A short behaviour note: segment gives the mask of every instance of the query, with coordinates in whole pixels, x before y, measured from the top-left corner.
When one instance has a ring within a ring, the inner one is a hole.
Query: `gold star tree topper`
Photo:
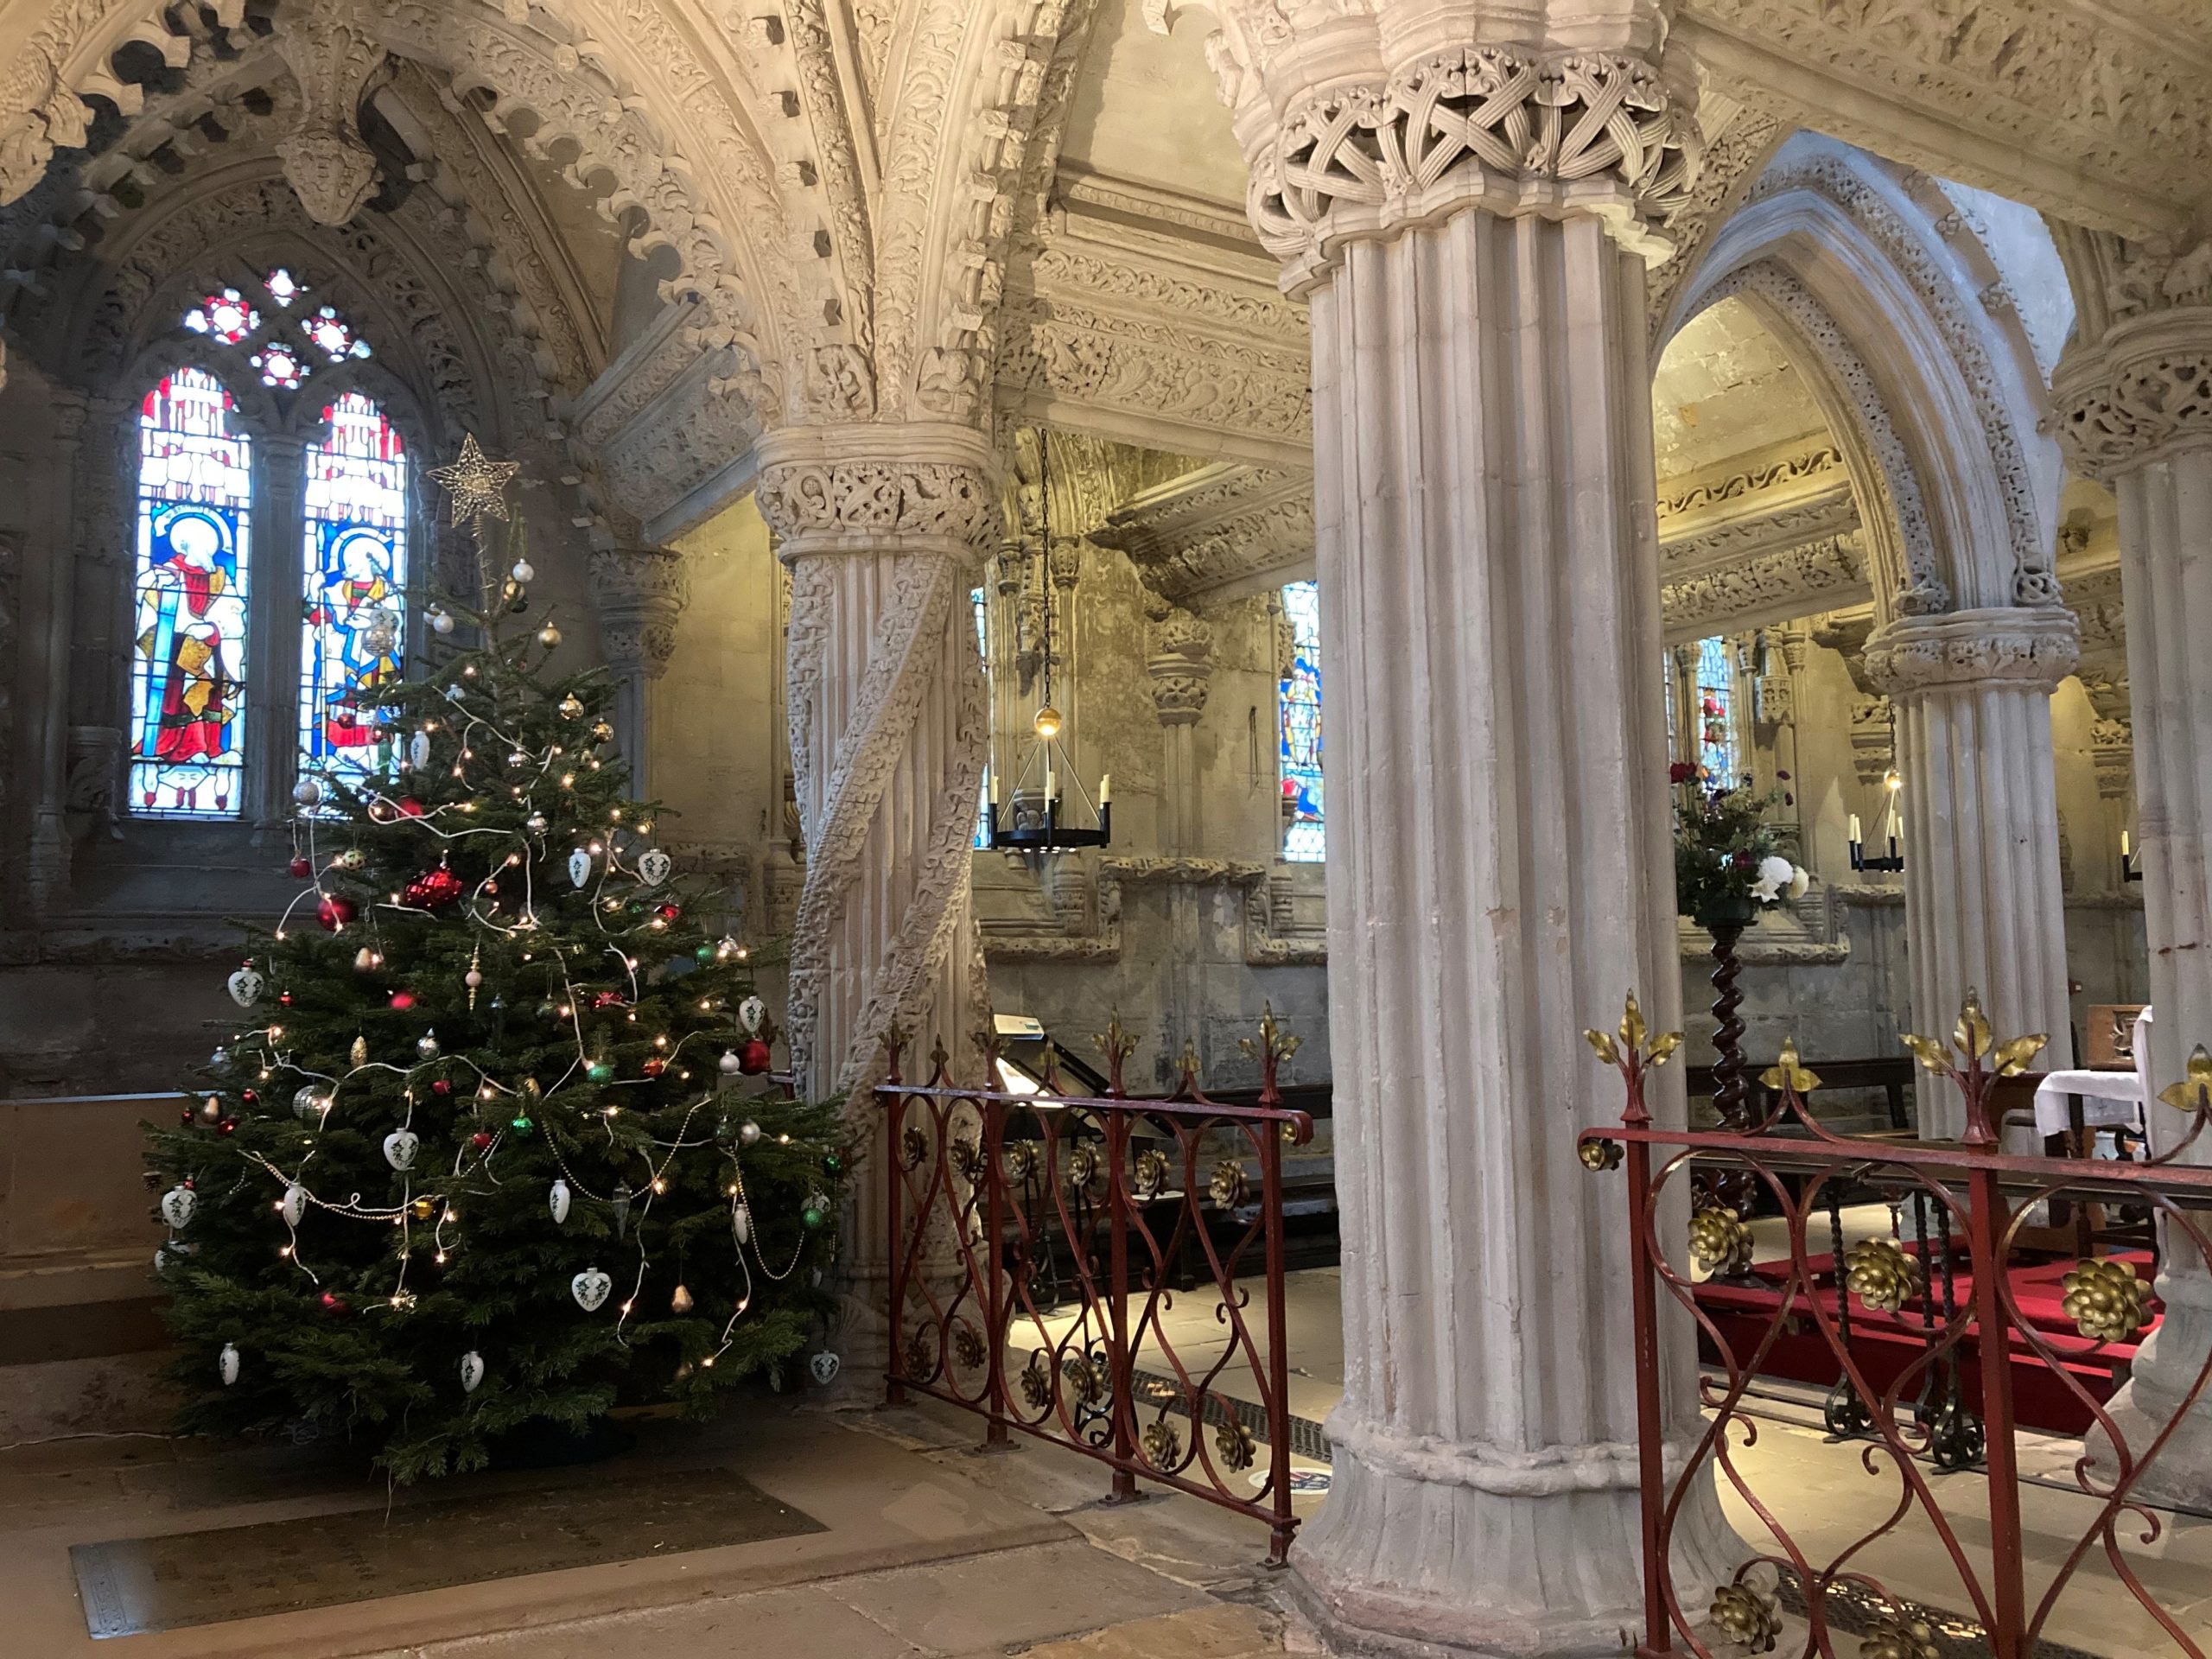
[[[493,461],[486,455],[474,434],[465,435],[458,460],[448,465],[431,469],[431,476],[448,491],[451,498],[451,523],[456,526],[478,515],[488,513],[505,521],[509,516],[505,498],[507,486],[521,471],[519,462]]]

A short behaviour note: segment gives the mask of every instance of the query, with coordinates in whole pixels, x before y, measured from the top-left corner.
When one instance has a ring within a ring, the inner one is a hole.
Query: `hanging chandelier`
[[[1094,798],[1062,742],[1067,722],[1052,699],[1057,661],[1052,621],[1055,602],[1049,569],[1044,577],[1038,706],[1021,749],[1008,791],[994,756],[988,812],[989,847],[1001,851],[1049,852],[1108,845],[1110,838],[1110,777],[1102,772]],[[1037,581],[1039,563],[1050,562],[1049,446],[1039,433],[1039,545],[1023,545],[1023,581]]]

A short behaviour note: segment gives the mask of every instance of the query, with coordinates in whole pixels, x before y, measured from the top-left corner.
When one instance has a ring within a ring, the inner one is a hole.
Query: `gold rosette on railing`
[[[1844,1259],[1847,1286],[1869,1308],[1894,1313],[1923,1289],[1925,1272],[1921,1263],[1888,1238],[1869,1238],[1851,1246]]]
[[[2082,1259],[2063,1279],[2063,1309],[2086,1338],[2099,1342],[2126,1342],[2133,1340],[2148,1320],[2152,1283],[2138,1277],[2131,1262],[2110,1258]]]
[[[1748,1585],[1726,1585],[1717,1587],[1707,1614],[1713,1633],[1725,1641],[1741,1645],[1746,1651],[1762,1653],[1774,1650],[1783,1629],[1777,1606]]]
[[[1753,1255],[1753,1238],[1750,1228],[1734,1211],[1716,1206],[1701,1210],[1693,1216],[1689,1227],[1688,1244],[1693,1262],[1698,1268],[1719,1277],[1739,1275],[1750,1268]]]
[[[1936,1643],[1932,1626],[1924,1622],[1890,1617],[1877,1623],[1861,1640],[1858,1659],[1941,1659],[1942,1650]]]

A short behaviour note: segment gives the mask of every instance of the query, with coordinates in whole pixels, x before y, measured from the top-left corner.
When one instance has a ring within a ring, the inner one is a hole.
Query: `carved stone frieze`
[[[1783,620],[1859,600],[1867,593],[1864,548],[1856,532],[1827,537],[1746,559],[1721,563],[1698,574],[1662,583],[1662,615],[1669,638],[1688,638]]]
[[[1280,582],[1310,569],[1315,549],[1312,479],[1269,468],[1225,462],[1213,464],[1135,495],[1110,514],[1091,539],[1128,553],[1148,587],[1179,606]]]
[[[1757,497],[1764,504],[1785,490],[1792,499],[1815,488],[1847,486],[1848,476],[1839,452],[1833,444],[1819,443],[1808,448],[1791,450],[1777,457],[1759,456],[1748,465],[1734,465],[1715,478],[1699,475],[1688,481],[1662,480],[1657,505],[1663,529],[1668,519],[1685,518]]]
[[[1855,698],[1851,710],[1849,731],[1854,774],[1862,790],[1872,790],[1896,766],[1894,712],[1890,698],[1885,695]]]
[[[1672,247],[1664,258],[1649,268],[1646,277],[1647,317],[1655,358],[1665,347],[1664,321],[1687,283],[1690,280],[1711,239],[1791,129],[1789,122],[1761,111],[1745,110],[1726,124],[1707,144],[1694,188],[1664,218],[1663,231]]]
[[[972,550],[979,561],[999,522],[996,480],[977,461],[815,455],[788,460],[763,459],[756,501],[787,563],[806,552],[848,546],[864,551],[880,551],[890,542],[923,541]],[[854,429],[860,442],[881,429]],[[794,429],[764,441],[764,449]],[[769,453],[779,455],[785,452],[780,445]]]
[[[2031,685],[2049,693],[2074,669],[2078,658],[2078,634],[2072,613],[2063,610],[2013,607],[1897,619],[1874,632],[1865,650],[1870,679],[1896,697],[1977,687],[1994,682]]]

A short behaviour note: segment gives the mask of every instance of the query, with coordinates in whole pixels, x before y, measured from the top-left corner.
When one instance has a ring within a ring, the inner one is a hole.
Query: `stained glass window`
[[[383,766],[392,735],[387,714],[362,705],[361,694],[399,677],[404,649],[404,588],[407,574],[407,462],[401,439],[378,406],[359,392],[347,392],[326,409],[329,441],[307,448],[304,494],[304,607],[300,711],[301,760],[304,768],[326,776],[358,777]]]
[[[1318,586],[1313,582],[1290,583],[1281,590],[1282,603],[1291,627],[1293,652],[1290,671],[1280,684],[1281,760],[1281,788],[1287,821],[1282,855],[1291,861],[1322,861],[1324,855],[1320,644]]]
[[[307,291],[306,284],[300,283],[286,268],[279,267],[270,271],[264,284],[271,298],[281,307],[289,308],[297,297]]]
[[[987,593],[985,588],[978,587],[971,590],[970,597],[980,656],[983,661],[988,688],[990,659],[989,652]],[[991,839],[990,802],[991,775],[988,752],[982,782],[978,810],[972,842],[976,849],[987,849]]]
[[[1735,737],[1735,676],[1725,640],[1717,635],[1698,642],[1695,681],[1698,761],[1715,785],[1726,789],[1739,782],[1740,758]]]
[[[161,817],[236,817],[241,812],[251,467],[250,439],[232,434],[232,399],[219,381],[204,371],[188,367],[174,371],[147,395],[142,406],[136,570],[130,802],[137,814]]]
[[[249,359],[253,367],[259,371],[263,383],[270,387],[289,390],[296,390],[309,372],[308,366],[297,352],[287,345],[273,343],[264,351],[254,354]]]
[[[334,362],[341,362],[349,358],[366,358],[372,354],[369,346],[357,336],[351,325],[331,307],[325,305],[301,325],[313,344]]]
[[[250,337],[261,326],[258,314],[236,289],[226,288],[203,299],[200,303],[186,313],[181,326],[191,331],[207,335],[226,344],[236,345]]]

